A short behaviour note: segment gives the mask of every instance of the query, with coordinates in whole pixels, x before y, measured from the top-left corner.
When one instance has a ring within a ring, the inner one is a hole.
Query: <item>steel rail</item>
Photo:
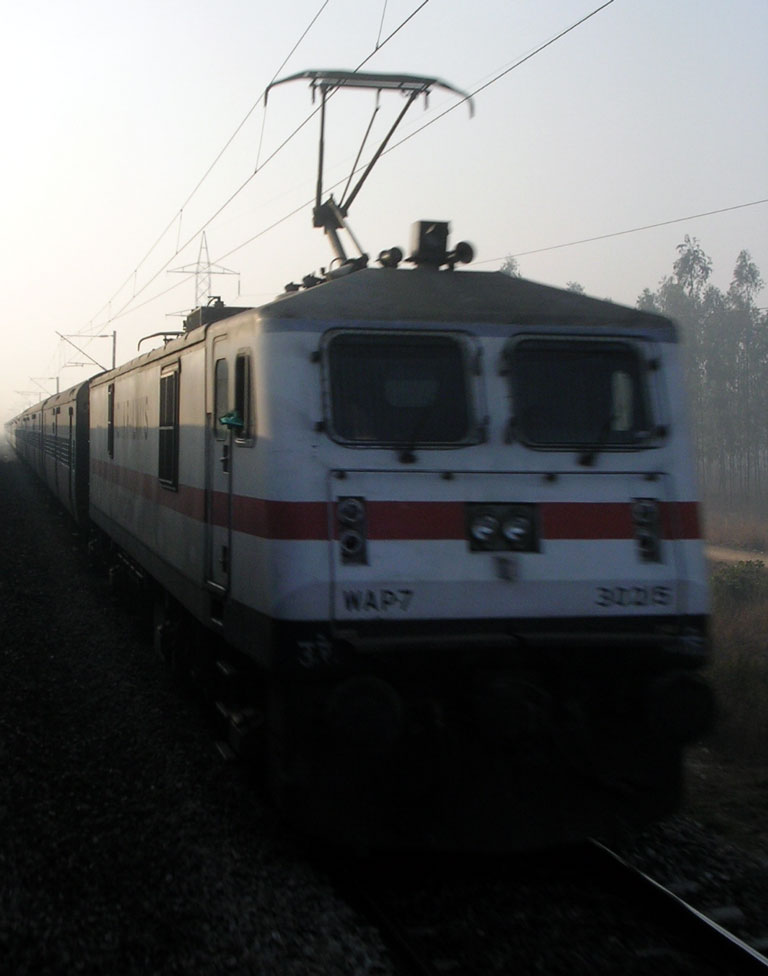
[[[713,920],[598,841],[592,840],[591,845],[601,864],[624,889],[629,881],[634,888],[633,895],[641,898],[645,908],[663,917],[664,922],[695,941],[699,953],[704,949],[730,972],[738,974],[768,973],[768,959],[744,941]]]

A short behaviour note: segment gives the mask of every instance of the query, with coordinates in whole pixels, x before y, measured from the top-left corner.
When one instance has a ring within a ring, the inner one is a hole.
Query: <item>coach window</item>
[[[250,441],[253,436],[251,361],[250,355],[246,353],[239,353],[236,358],[235,365],[235,391],[234,414],[243,425],[235,430],[237,442],[242,443]]]
[[[160,383],[159,447],[158,475],[161,485],[171,489],[178,489],[179,445],[179,365],[175,365],[161,372]]]
[[[107,451],[109,458],[114,458],[115,426],[115,406],[114,383],[108,385],[107,390]]]
[[[216,361],[214,371],[214,429],[216,439],[222,441],[228,439],[228,427],[221,423],[221,418],[225,417],[229,411],[228,361],[222,358]]]

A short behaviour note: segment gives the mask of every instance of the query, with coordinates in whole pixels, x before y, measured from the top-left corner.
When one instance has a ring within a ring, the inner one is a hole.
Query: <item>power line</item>
[[[612,4],[614,0],[607,1],[524,56],[469,93],[466,97],[453,104],[437,115],[405,136],[386,150],[384,155],[393,151],[418,134],[481,92],[485,90],[505,76],[528,61],[583,24]]]
[[[383,47],[426,6],[429,0],[422,0],[421,4],[416,8],[382,41],[377,41],[375,48],[354,70],[358,71]]]
[[[472,97],[489,87],[504,76],[522,65],[539,53],[541,52],[593,17],[612,4],[615,0],[608,0],[606,2],[565,29],[517,61],[471,93]]]
[[[384,0],[380,23],[378,33],[376,44],[376,48],[378,48],[381,37],[385,16],[386,16],[387,0]]]
[[[469,100],[533,57],[553,44],[612,4],[615,0],[609,0],[554,36],[474,90],[467,97],[461,99],[384,151],[382,156],[390,153],[414,136]],[[249,244],[312,203],[310,199],[271,225],[221,256],[218,260],[224,260],[242,248]],[[385,44],[417,13],[425,6],[428,0],[423,0],[420,6],[387,37],[377,50]],[[359,70],[377,51],[373,51],[355,70]],[[353,171],[353,175],[363,169],[363,164]],[[342,184],[345,180],[341,180],[330,189]],[[302,125],[306,123],[312,116],[309,116]],[[320,109],[316,109],[313,115]]]
[[[188,198],[182,205],[182,209],[187,205],[207,177],[242,129],[263,98],[265,92],[262,92],[246,114],[222,149],[213,161]],[[325,0],[319,9],[275,72],[269,84],[275,80],[316,22],[331,0]]]
[[[183,212],[244,126],[263,98],[264,92],[262,92],[231,135],[182,204],[142,258],[109,300],[100,308],[91,321],[99,316],[131,281],[172,227],[178,221],[180,234],[181,220]],[[280,65],[273,76],[272,81],[276,78],[312,28],[331,0],[325,0],[322,4]],[[180,249],[177,241],[176,255]]]
[[[608,0],[600,6],[554,36],[474,90],[467,97],[461,99],[384,151],[382,156],[390,153],[416,135],[479,93],[486,89],[516,68],[520,66],[593,17],[615,1]],[[306,207],[314,201],[310,199],[271,225],[221,256],[220,260],[224,260]],[[423,0],[422,4],[382,42],[377,50],[385,44],[417,13],[424,7],[429,0]],[[373,51],[355,70],[359,70],[377,51]],[[302,126],[320,110],[316,109],[302,124]],[[363,169],[363,164],[353,171],[353,175]],[[341,180],[330,189],[334,189],[345,180]],[[294,133],[287,138],[293,138]]]
[[[568,242],[515,253],[481,261],[476,263],[480,264],[491,263],[502,260],[508,257],[522,257],[617,237],[710,216],[729,212],[768,203],[768,197],[755,201],[663,221]]]
[[[116,313],[110,315],[100,327],[107,325],[126,314],[134,301],[140,295],[161,275],[179,251],[184,249],[220,215],[245,188],[254,178],[304,127],[320,111],[319,107],[312,111],[270,155],[241,184],[224,202],[181,246],[177,246],[176,252],[120,307]],[[422,0],[419,6],[410,13],[355,69],[357,71],[392,39],[408,22],[426,6],[429,0]],[[228,255],[234,253],[264,233],[288,219],[308,204],[304,203],[302,205],[247,241],[230,251]],[[135,275],[140,266],[129,276],[119,290],[100,311],[109,306],[119,292]],[[181,213],[180,210],[163,233],[164,235]],[[143,307],[148,303],[144,302],[139,305],[131,307],[130,311]],[[152,300],[160,297],[173,289],[165,289]],[[224,260],[226,254],[219,260]]]
[[[302,203],[292,210],[258,232],[246,241],[238,245],[218,258],[219,262],[225,260],[235,253],[271,231],[315,202],[313,198]],[[129,309],[125,308],[121,310],[110,319],[110,323],[136,311],[152,303],[189,281],[194,276],[190,273],[187,277]],[[339,186],[343,180],[334,185]]]
[[[549,39],[470,93],[468,98],[472,98],[564,37],[612,4],[614,0],[607,1]],[[260,166],[229,197],[183,246],[184,248],[217,217],[245,188],[259,171],[278,154],[319,111],[317,107],[310,113]],[[303,203],[270,225],[218,258],[222,262],[314,202],[310,200]],[[468,100],[461,99],[384,151],[383,155],[388,154]],[[430,0],[422,0],[421,4],[410,14],[356,67],[357,71],[408,23]],[[163,272],[170,260],[143,285],[141,289],[107,320],[107,325],[128,313],[130,304]],[[132,312],[167,294],[171,289],[165,289],[151,299],[131,308]],[[355,172],[364,169],[362,164]]]

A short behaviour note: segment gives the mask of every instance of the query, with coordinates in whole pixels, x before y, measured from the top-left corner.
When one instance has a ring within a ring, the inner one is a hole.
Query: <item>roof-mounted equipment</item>
[[[470,263],[474,256],[474,250],[468,242],[460,241],[452,251],[448,252],[449,223],[444,221],[419,221],[412,224],[411,251],[408,261],[420,267],[429,267],[437,269],[445,265],[453,269],[456,263]]]
[[[194,308],[185,319],[183,325],[185,333],[201,327],[206,326],[244,311],[248,310],[248,307],[234,306],[226,306],[219,296],[211,296],[207,305]]]
[[[314,102],[316,91],[320,92],[320,127],[316,197],[313,213],[313,225],[324,229],[330,240],[338,264],[327,271],[326,278],[335,278],[367,266],[368,258],[348,225],[347,218],[350,207],[410,106],[422,94],[426,101],[432,88],[440,87],[456,94],[468,103],[469,111],[473,114],[472,97],[438,78],[413,75],[372,73],[337,70],[307,70],[273,82],[265,92],[265,104],[270,90],[277,85],[296,80],[309,80]],[[329,96],[340,90],[349,88],[370,89],[376,91],[376,102],[372,116],[340,200],[336,201],[331,194],[324,202],[323,177],[326,103]],[[354,187],[350,187],[379,106],[379,96],[382,91],[400,91],[406,98],[406,103],[371,158]],[[358,253],[358,258],[348,258],[338,234],[342,229],[346,231]]]

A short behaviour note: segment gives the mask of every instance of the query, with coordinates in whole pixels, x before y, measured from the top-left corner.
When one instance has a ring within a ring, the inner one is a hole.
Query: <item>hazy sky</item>
[[[0,70],[5,120],[0,179],[0,261],[5,325],[0,374],[0,419],[6,419],[35,398],[26,391],[69,387],[91,373],[82,356],[55,335],[117,331],[118,363],[132,358],[140,336],[182,325],[172,314],[194,305],[195,280],[169,270],[197,264],[203,227],[211,259],[239,274],[214,278],[212,290],[230,304],[261,304],[331,258],[323,233],[312,228],[309,207],[262,233],[314,196],[318,125],[315,117],[272,158],[273,153],[313,110],[309,88],[301,81],[273,90],[266,111],[260,96],[271,79],[309,68],[355,68],[373,53],[364,70],[432,75],[472,92],[599,7],[599,0],[290,0],[278,3],[261,0],[137,0],[122,6],[98,0],[27,0],[6,9],[0,43]],[[714,264],[713,283],[727,289],[736,256],[746,247],[768,281],[768,203],[597,242],[527,254],[533,250],[768,199],[768,0],[614,0],[594,16],[478,93],[472,120],[464,104],[417,132],[458,100],[440,91],[413,106],[395,140],[412,136],[381,159],[350,213],[351,226],[370,255],[395,244],[406,250],[413,220],[450,219],[453,237],[474,243],[478,268],[497,269],[507,254],[517,254],[523,276],[557,285],[578,280],[590,294],[630,303],[669,272],[685,233],[698,237]],[[343,93],[328,105],[327,184],[347,176],[374,103],[370,93]],[[376,125],[380,131],[402,107],[401,95],[383,95]],[[102,364],[111,362],[108,339],[74,339]],[[197,190],[199,182],[241,124],[238,134]],[[281,65],[317,14],[317,19],[282,69]],[[385,44],[386,38],[413,12],[414,16]]]

